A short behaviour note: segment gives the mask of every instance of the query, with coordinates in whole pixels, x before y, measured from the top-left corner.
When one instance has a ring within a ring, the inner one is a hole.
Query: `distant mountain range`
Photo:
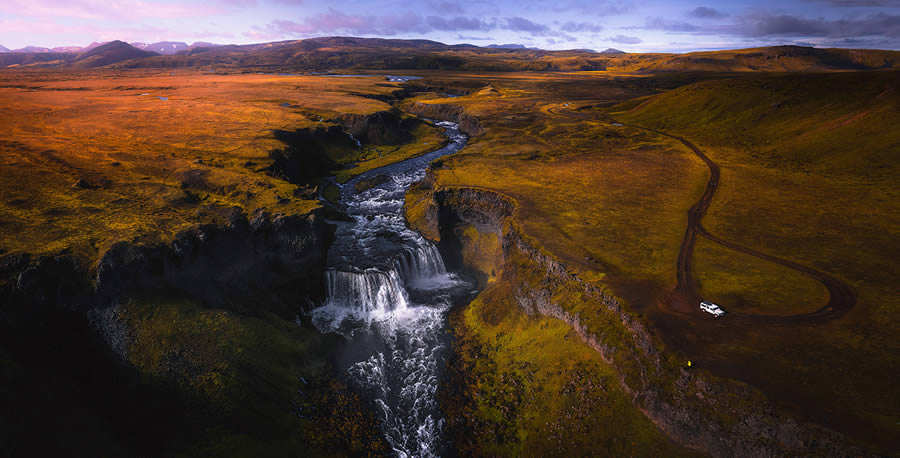
[[[190,45],[184,42],[164,41],[150,44],[138,42],[130,43],[130,45],[140,50],[151,51],[158,54],[167,55],[175,54],[180,51],[193,49],[200,47],[206,48],[220,46],[222,45],[205,42],[196,42]],[[3,46],[0,46],[0,53],[14,52],[29,53],[79,53],[88,51],[110,42],[95,42],[85,46],[67,46],[51,48],[32,46],[11,50]]]
[[[540,49],[538,48],[529,48],[524,45],[520,44],[491,44],[486,46],[487,48],[498,49]]]
[[[467,44],[449,45],[435,41],[347,37],[322,37],[245,45],[219,45],[208,43],[161,42],[150,44],[121,42],[93,43],[86,47],[39,48],[31,47],[0,53],[0,68],[38,67],[42,68],[65,67],[87,68],[102,67],[127,68],[182,68],[213,67],[275,72],[327,71],[335,69],[384,70],[391,71],[418,70],[499,71],[598,71],[652,73],[683,71],[754,72],[865,70],[900,68],[900,51],[829,49],[795,46],[785,46],[679,54],[663,53],[628,53],[612,48],[599,52],[587,49],[552,51],[530,48],[517,44],[494,45],[483,47]]]
[[[121,41],[117,40],[101,44],[95,43],[83,48],[78,48],[81,52],[61,52],[42,48],[38,51],[25,52],[17,50],[0,54],[0,67],[13,67],[36,66],[46,67],[67,66],[79,68],[91,68],[100,67],[123,61],[161,55],[154,52],[141,50]],[[58,49],[68,49],[66,48],[54,48]]]

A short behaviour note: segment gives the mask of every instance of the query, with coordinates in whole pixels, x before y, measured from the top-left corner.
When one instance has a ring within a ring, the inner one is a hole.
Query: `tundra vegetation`
[[[543,274],[527,256],[503,253],[509,228],[580,281],[618,300],[623,314],[651,330],[663,374],[647,383],[663,391],[678,389],[672,380],[686,366],[727,386],[734,380],[754,387],[746,409],[761,399],[785,415],[838,431],[850,444],[878,454],[897,451],[899,391],[891,385],[900,369],[897,319],[898,191],[900,96],[896,71],[819,71],[888,68],[895,54],[772,48],[685,55],[597,55],[440,49],[417,51],[401,59],[393,44],[327,43],[354,48],[357,54],[325,52],[321,43],[285,61],[286,48],[257,53],[233,48],[128,60],[100,69],[7,68],[0,73],[0,282],[3,320],[0,341],[2,447],[15,455],[41,448],[91,455],[154,454],[222,455],[382,455],[388,451],[370,411],[333,370],[341,337],[321,334],[261,297],[214,302],[179,290],[133,292],[95,311],[47,297],[33,307],[4,300],[28,284],[26,271],[47,260],[71,259],[87,284],[97,279],[107,253],[116,246],[177,246],[186,234],[204,227],[232,227],[235,213],[254,224],[284,217],[338,218],[318,198],[336,195],[335,185],[356,174],[435,149],[445,140],[427,117],[457,120],[473,136],[465,149],[432,165],[428,177],[406,195],[409,225],[440,242],[449,263],[477,275],[484,290],[471,304],[453,311],[449,327],[457,342],[441,399],[452,441],[460,452],[507,456],[552,454],[687,455],[697,453],[684,438],[672,438],[633,401],[635,367],[624,355],[602,355],[566,322],[523,306],[524,287],[539,291]],[[852,287],[856,305],[839,317],[814,323],[792,321],[792,317],[822,308],[829,291],[808,275],[699,237],[693,249],[692,271],[699,294],[738,316],[762,316],[781,321],[753,327],[728,315],[716,321],[678,299],[676,264],[690,209],[707,187],[710,169],[685,143],[656,131],[688,139],[721,167],[720,184],[702,224],[710,234],[827,273]],[[462,188],[502,195],[514,209],[497,228],[478,225],[434,228],[434,196]],[[567,287],[553,293],[552,300],[614,348],[625,349],[626,333],[586,292]],[[276,68],[287,67],[403,68],[424,79],[392,84],[377,76],[346,78],[255,73]],[[709,411],[707,417],[725,426],[741,422],[732,411]],[[220,65],[220,72],[198,71],[198,65]]]

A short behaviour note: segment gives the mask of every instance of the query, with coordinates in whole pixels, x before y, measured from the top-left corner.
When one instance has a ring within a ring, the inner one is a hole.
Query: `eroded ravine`
[[[473,284],[448,271],[435,245],[407,227],[402,211],[406,191],[411,184],[423,179],[428,164],[435,158],[458,151],[466,144],[466,138],[455,123],[441,122],[450,143],[443,148],[419,157],[367,172],[342,185],[337,207],[351,218],[337,222],[335,241],[329,251],[326,276],[327,298],[324,304],[313,311],[313,322],[322,332],[339,332],[348,338],[347,348],[339,358],[339,363],[359,390],[368,396],[376,410],[384,436],[398,456],[438,456],[450,449],[443,437],[443,419],[435,396],[443,368],[443,356],[448,347],[446,332],[446,313],[454,304],[466,301],[474,292]],[[358,192],[359,182],[380,183]]]

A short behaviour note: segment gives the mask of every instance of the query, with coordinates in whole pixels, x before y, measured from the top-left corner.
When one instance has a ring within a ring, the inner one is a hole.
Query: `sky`
[[[246,44],[324,36],[349,36],[429,39],[450,44],[463,43],[481,45],[513,43],[546,49],[605,49],[610,47],[632,52],[682,52],[792,44],[822,47],[900,49],[900,0],[724,0],[712,1],[692,0],[554,0],[419,0],[414,2],[387,0],[0,0],[0,44],[12,50],[29,45],[50,47],[79,45],[118,39],[129,42],[181,41]]]

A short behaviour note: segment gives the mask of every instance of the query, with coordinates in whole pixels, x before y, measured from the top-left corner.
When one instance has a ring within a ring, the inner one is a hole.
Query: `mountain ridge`
[[[187,68],[209,66],[299,71],[319,71],[339,68],[367,70],[394,70],[531,71],[596,71],[658,73],[687,71],[710,72],[755,72],[872,70],[900,68],[900,51],[780,46],[686,53],[630,53],[612,48],[599,52],[587,49],[559,50],[552,51],[525,47],[520,44],[492,45],[482,47],[469,44],[450,45],[432,40],[346,37],[337,36],[239,45],[221,45],[199,41],[189,45],[185,42],[132,43],[128,46],[134,51],[123,49],[106,59],[94,58],[90,64],[80,62],[84,53],[109,43],[94,43],[84,48],[71,47],[53,48],[29,47],[33,52],[12,51],[1,54],[0,68],[14,66],[64,67],[103,66],[113,65],[119,68]],[[117,39],[115,43],[128,44]]]

